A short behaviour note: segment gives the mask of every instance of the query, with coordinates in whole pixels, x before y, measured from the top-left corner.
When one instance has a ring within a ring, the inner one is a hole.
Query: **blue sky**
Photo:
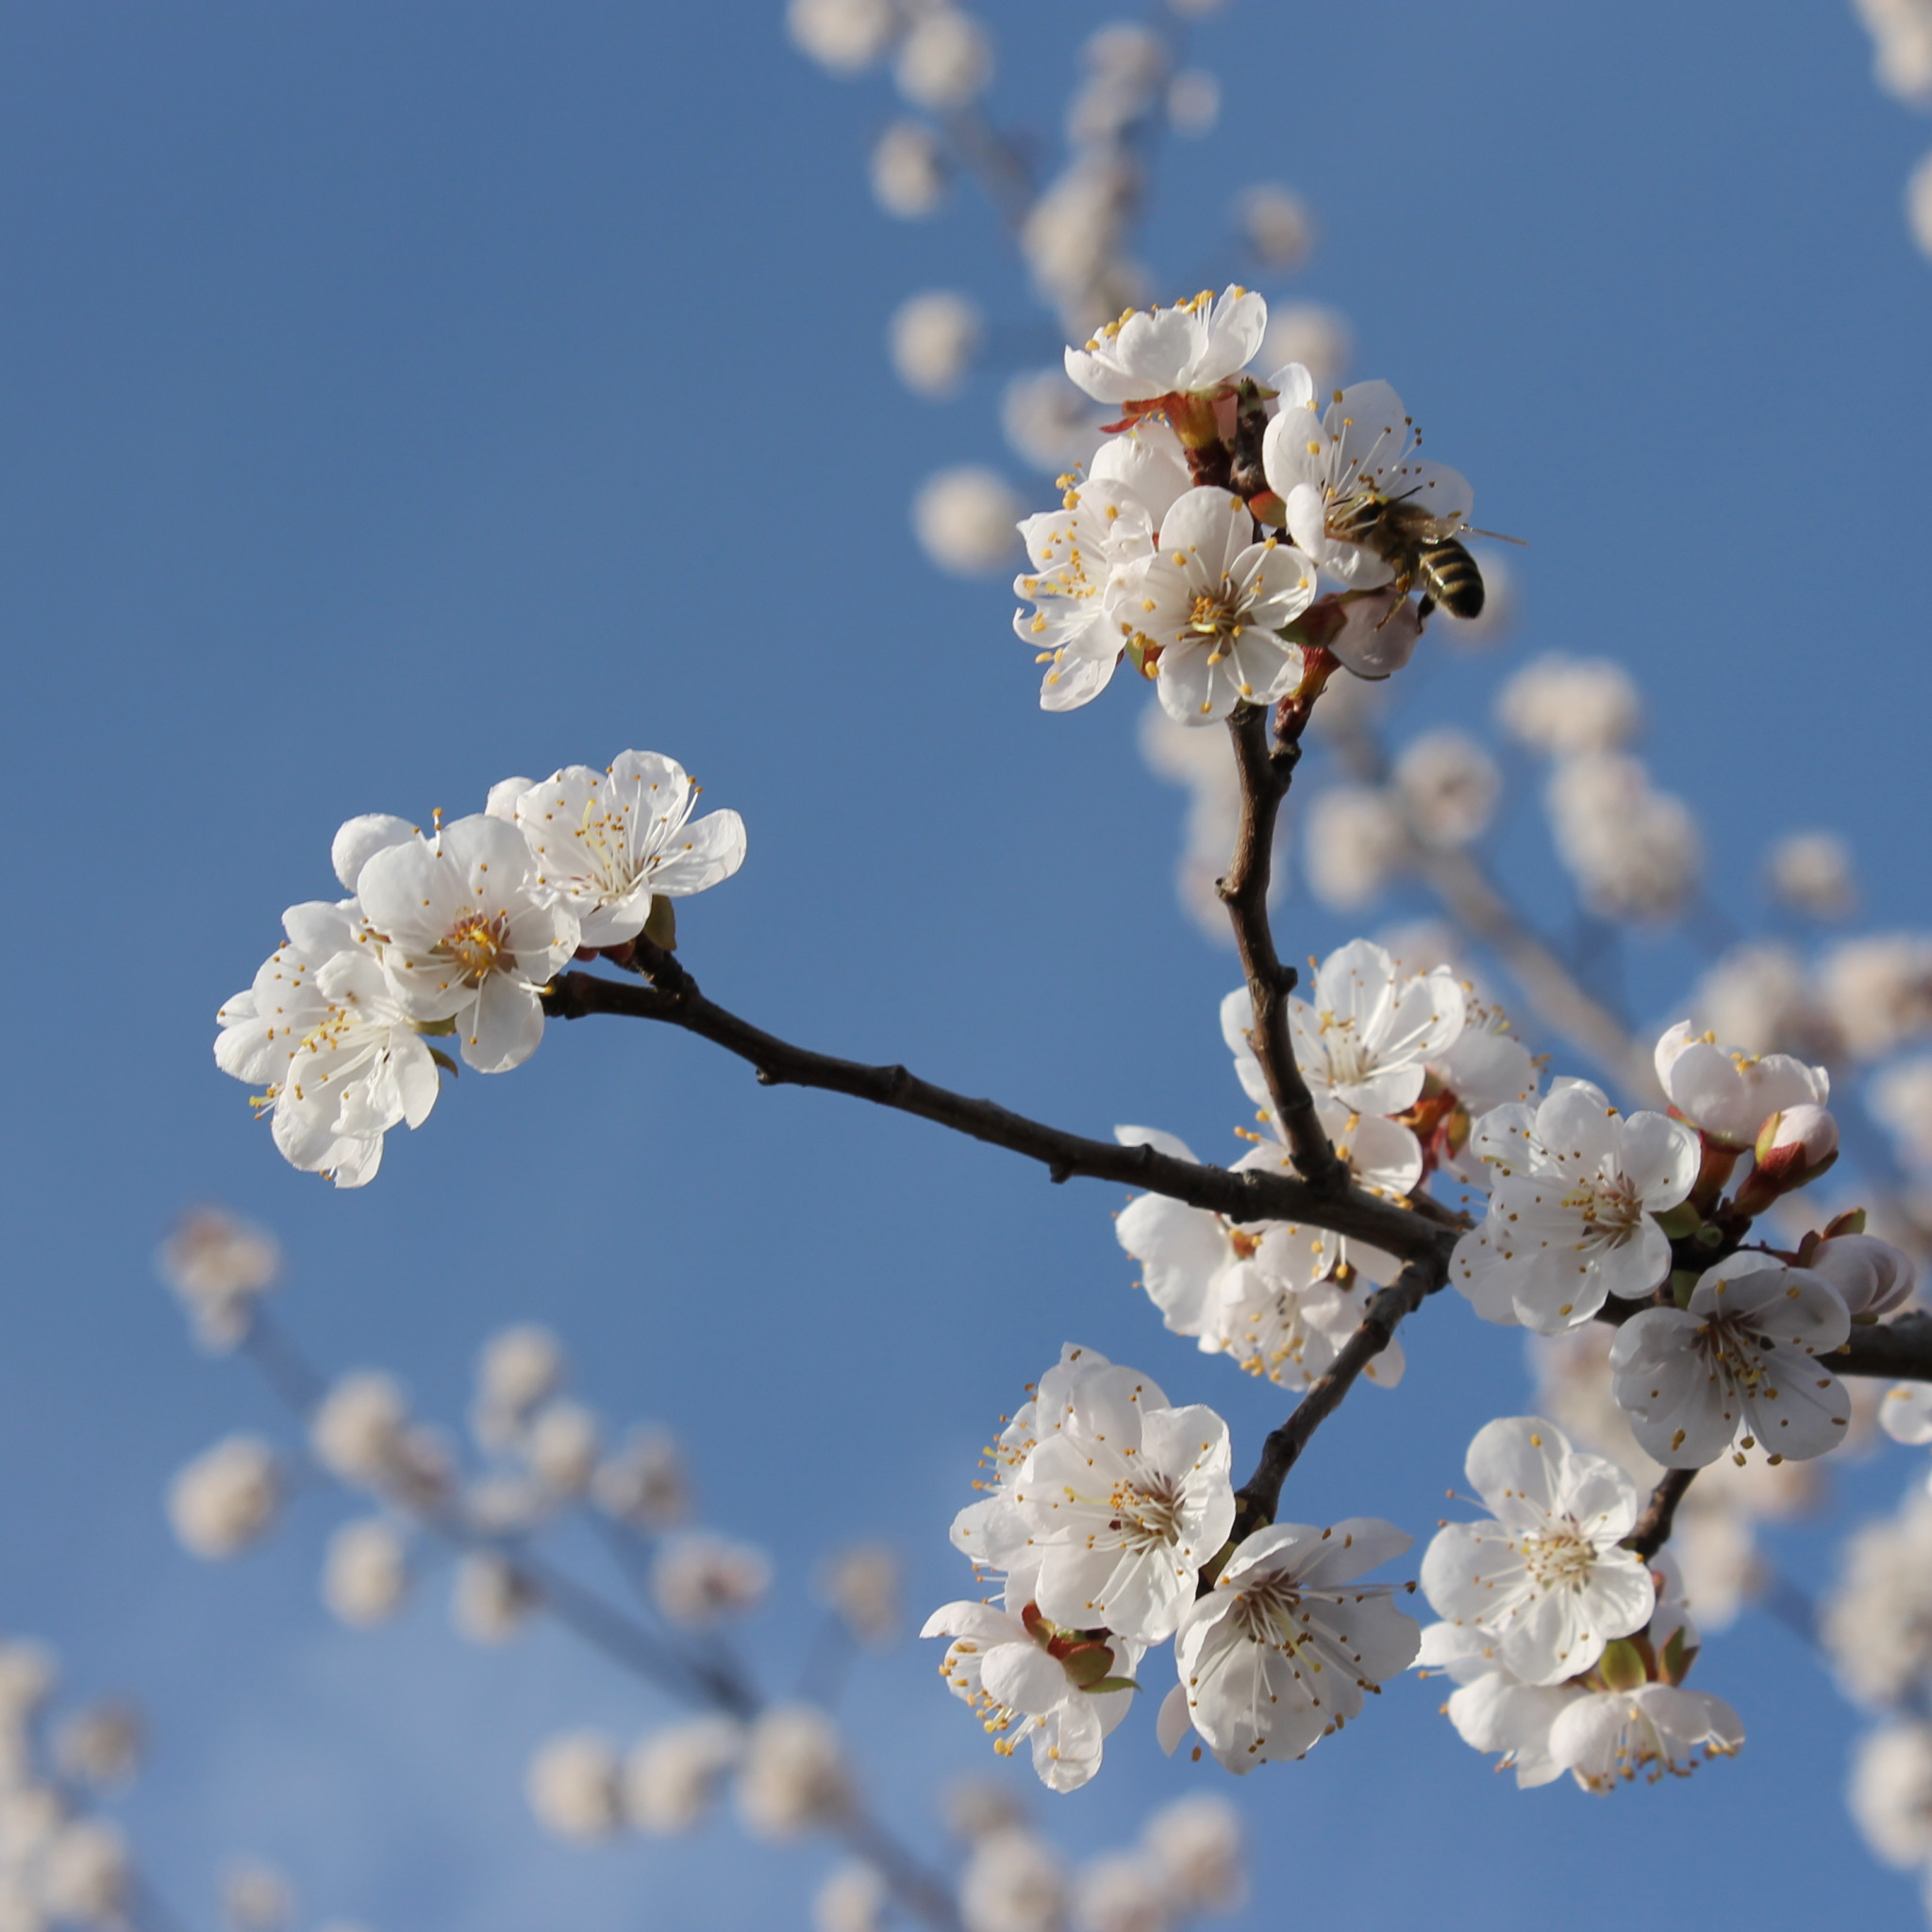
[[[780,1034],[917,1070],[1086,1130],[1150,1120],[1217,1154],[1242,1112],[1214,1023],[1231,969],[1171,908],[1176,800],[1137,760],[1135,693],[1046,719],[1002,588],[937,579],[907,534],[910,490],[942,460],[1003,463],[991,373],[941,408],[895,389],[882,356],[886,316],[917,288],[961,285],[1045,358],[1057,341],[970,195],[924,227],[890,223],[865,197],[863,154],[892,108],[884,84],[830,82],[787,47],[775,8],[75,5],[0,12],[0,448],[12,820],[34,864],[15,884],[0,1399],[0,1626],[57,1641],[77,1690],[130,1689],[154,1714],[157,1757],[126,1816],[165,1888],[203,1923],[213,1867],[242,1849],[282,1861],[320,1917],[492,1932],[541,1923],[799,1925],[821,1853],[745,1852],[734,1838],[574,1855],[541,1840],[519,1795],[528,1750],[553,1727],[648,1728],[659,1707],[547,1633],[488,1656],[447,1636],[441,1577],[397,1627],[356,1637],[328,1623],[313,1585],[333,1499],[304,1496],[281,1537],[226,1572],[178,1553],[158,1507],[167,1474],[220,1432],[272,1419],[238,1370],[194,1357],[149,1267],[155,1238],[185,1202],[219,1198],[276,1227],[293,1257],[286,1314],[330,1364],[388,1363],[454,1422],[475,1345],[505,1320],[541,1316],[578,1352],[580,1391],[613,1422],[662,1418],[689,1436],[711,1521],[768,1544],[793,1592],[832,1541],[886,1533],[907,1548],[921,1606],[965,1585],[942,1534],[992,1421],[1072,1336],[1222,1407],[1251,1450],[1279,1399],[1162,1335],[1109,1231],[1118,1198],[829,1097],[767,1091],[700,1042],[600,1021],[560,1030],[511,1078],[464,1078],[365,1193],[341,1196],[286,1170],[208,1056],[213,1011],[273,945],[282,905],[330,891],[328,836],[351,813],[476,809],[492,779],[646,746],[677,756],[749,824],[748,865],[683,922],[684,958],[710,993]],[[1878,94],[1850,10],[1386,1],[1327,11],[1238,0],[1195,37],[1227,92],[1220,133],[1168,153],[1144,252],[1191,285],[1247,180],[1291,180],[1317,211],[1321,245],[1292,291],[1348,313],[1361,373],[1394,380],[1496,526],[1528,538],[1518,644],[1617,655],[1650,694],[1649,757],[1704,814],[1721,904],[1745,920],[1766,836],[1822,820],[1858,841],[1875,925],[1924,923],[1924,527],[1932,271],[1905,237],[1899,193],[1930,126]],[[1396,1686],[1358,1729],[1241,1790],[1260,1845],[1252,1924],[1345,1910],[1369,1927],[1560,1911],[1576,1931],[1625,1923],[1635,1890],[1653,1923],[1919,1923],[1909,1885],[1870,1865],[1838,1803],[1852,1718],[1786,1632],[1757,1617],[1711,1645],[1697,1680],[1740,1704],[1752,1738],[1739,1761],[1598,1807],[1567,1788],[1519,1798],[1434,1716],[1434,1687]],[[1426,1531],[1475,1426],[1526,1399],[1518,1349],[1448,1305],[1418,1319],[1404,1391],[1353,1402],[1295,1474],[1293,1514],[1378,1513]],[[913,1645],[863,1674],[850,1704],[866,1772],[897,1821],[930,1841],[937,1784],[991,1760]],[[1051,124],[1097,7],[998,5],[1001,116]],[[1091,1790],[1038,1810],[1072,1850],[1108,1847],[1206,1774],[1161,1759],[1143,1723]],[[1482,717],[1497,673],[1442,663],[1417,685],[1407,722]],[[1663,1008],[1695,961],[1666,942],[1633,956],[1641,1000]],[[777,1613],[752,1633],[774,1688],[796,1667],[800,1634]],[[1283,952],[1324,950],[1346,929],[1291,900]],[[1916,1473],[1901,1455],[1844,1479],[1880,1507]]]

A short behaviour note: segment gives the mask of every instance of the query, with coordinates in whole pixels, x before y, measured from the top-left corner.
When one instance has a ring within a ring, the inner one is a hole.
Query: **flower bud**
[[[1759,1214],[1781,1195],[1814,1181],[1835,1162],[1839,1149],[1839,1134],[1835,1118],[1822,1106],[1804,1104],[1786,1108],[1766,1120],[1758,1133],[1755,1150],[1756,1169],[1738,1192],[1735,1205],[1745,1214]]]
[[[1909,1300],[1916,1285],[1916,1268],[1907,1256],[1890,1244],[1862,1233],[1849,1233],[1817,1242],[1802,1264],[1830,1282],[1839,1292],[1855,1322],[1868,1324]]]

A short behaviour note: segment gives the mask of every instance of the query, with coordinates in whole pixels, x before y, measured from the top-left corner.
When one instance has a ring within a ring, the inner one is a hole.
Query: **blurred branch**
[[[1631,1534],[1622,1541],[1622,1545],[1648,1562],[1671,1537],[1676,1509],[1699,1472],[1696,1468],[1668,1470],[1656,1486],[1649,1503],[1638,1520]]]
[[[1237,1514],[1231,1537],[1235,1542],[1274,1520],[1283,1483],[1317,1428],[1341,1404],[1367,1365],[1389,1346],[1401,1322],[1447,1283],[1447,1262],[1441,1255],[1410,1261],[1393,1284],[1379,1290],[1369,1300],[1361,1323],[1325,1373],[1313,1381],[1288,1420],[1267,1436],[1256,1470],[1237,1493]]]
[[[919,1117],[1042,1163],[1056,1183],[1078,1176],[1119,1182],[1222,1214],[1237,1224],[1280,1220],[1324,1227],[1406,1258],[1445,1257],[1456,1231],[1356,1187],[1336,1192],[1279,1174],[1238,1173],[1161,1154],[1149,1146],[1124,1147],[1056,1129],[984,1099],[973,1099],[919,1078],[902,1065],[874,1066],[813,1053],[765,1033],[704,997],[691,974],[668,954],[640,940],[635,962],[654,983],[647,988],[578,972],[563,974],[545,990],[547,1008],[559,1018],[575,1019],[601,1013],[657,1021],[700,1036],[752,1064],[764,1086],[794,1085],[839,1092]]]
[[[1251,1043],[1265,1078],[1276,1120],[1299,1174],[1324,1196],[1340,1192],[1347,1185],[1348,1168],[1334,1153],[1315,1109],[1314,1100],[1296,1064],[1289,1021],[1289,998],[1298,980],[1295,970],[1282,965],[1274,944],[1267,906],[1276,818],[1301,757],[1300,736],[1308,709],[1284,702],[1271,746],[1268,710],[1247,704],[1238,705],[1228,721],[1241,792],[1241,811],[1232,863],[1218,891],[1228,908],[1252,1008]]]

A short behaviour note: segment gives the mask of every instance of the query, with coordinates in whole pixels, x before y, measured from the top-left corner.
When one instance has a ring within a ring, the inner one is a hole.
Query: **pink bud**
[[[1755,1149],[1756,1168],[1736,1195],[1734,1205],[1742,1213],[1755,1216],[1764,1211],[1778,1196],[1802,1187],[1820,1176],[1837,1160],[1840,1136],[1835,1119],[1826,1108],[1807,1103],[1788,1108],[1767,1118],[1759,1131]]]

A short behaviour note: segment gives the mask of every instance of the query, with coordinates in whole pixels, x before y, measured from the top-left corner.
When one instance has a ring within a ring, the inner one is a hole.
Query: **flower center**
[[[1182,1500],[1175,1485],[1168,1478],[1158,1478],[1151,1487],[1124,1481],[1116,1485],[1109,1499],[1111,1520],[1108,1525],[1129,1548],[1140,1549],[1178,1542]]]
[[[1224,592],[1200,592],[1191,601],[1186,631],[1196,639],[1213,640],[1216,658],[1224,654],[1225,647],[1237,641],[1247,626],[1245,620],[1247,600],[1240,595]]]
[[[1571,1528],[1559,1527],[1541,1535],[1529,1535],[1522,1541],[1521,1553],[1532,1582],[1541,1590],[1568,1589],[1580,1590],[1588,1579],[1595,1558],[1594,1546]]]
[[[475,984],[500,968],[508,947],[507,916],[475,914],[461,921],[445,935],[441,949],[460,966],[468,979]]]
[[[1606,1245],[1620,1246],[1639,1235],[1648,1218],[1641,1201],[1631,1183],[1621,1174],[1610,1178],[1591,1176],[1566,1193],[1562,1206],[1580,1213],[1586,1224],[1586,1235]]]

